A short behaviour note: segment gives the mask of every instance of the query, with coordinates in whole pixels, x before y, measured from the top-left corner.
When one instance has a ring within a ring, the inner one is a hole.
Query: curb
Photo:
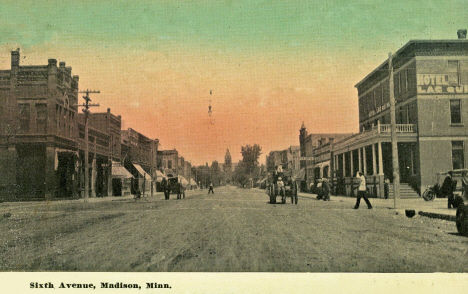
[[[427,212],[421,211],[420,211],[417,213],[422,216],[436,219],[440,219],[450,221],[456,222],[456,216],[444,214],[434,213]]]

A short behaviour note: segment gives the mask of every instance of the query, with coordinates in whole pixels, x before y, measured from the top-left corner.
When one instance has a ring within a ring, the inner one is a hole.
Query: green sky
[[[99,100],[104,109],[110,106],[115,114],[121,114],[126,127],[132,127],[151,137],[160,138],[164,148],[177,148],[186,157],[198,163],[216,159],[222,161],[227,147],[236,161],[239,157],[240,144],[260,143],[264,148],[264,153],[298,144],[298,130],[303,120],[311,132],[356,132],[358,123],[357,96],[354,85],[385,60],[389,52],[394,52],[412,39],[455,39],[457,29],[468,28],[466,1],[284,1],[84,1],[17,1],[3,0],[0,4],[0,69],[9,69],[9,51],[21,47],[22,64],[46,64],[48,58],[55,58],[73,67],[73,74],[80,75],[80,88],[101,89]],[[212,98],[217,127],[207,122],[206,111]],[[209,156],[199,155],[206,150],[211,150]],[[272,130],[279,119],[282,125]],[[210,98],[208,90],[213,90],[214,95]]]

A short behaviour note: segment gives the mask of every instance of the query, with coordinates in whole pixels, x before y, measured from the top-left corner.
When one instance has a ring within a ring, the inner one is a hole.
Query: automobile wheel
[[[423,194],[422,196],[425,201],[430,201],[434,200],[436,195],[434,191],[430,190],[426,190]]]
[[[461,204],[457,209],[456,216],[456,221],[457,231],[461,234],[465,236],[468,236],[468,217],[467,208],[465,205]]]

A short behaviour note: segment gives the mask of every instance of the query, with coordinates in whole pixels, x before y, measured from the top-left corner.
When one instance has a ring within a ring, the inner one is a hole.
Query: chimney
[[[65,68],[66,63],[64,62],[60,62],[59,65],[60,68]]]
[[[20,54],[19,49],[15,51],[12,51],[11,54],[11,66],[12,68],[17,67],[19,67]]]
[[[467,31],[466,29],[461,29],[457,31],[458,39],[466,39]]]
[[[51,66],[55,66],[56,68],[57,64],[57,60],[55,59],[48,59],[48,65]]]

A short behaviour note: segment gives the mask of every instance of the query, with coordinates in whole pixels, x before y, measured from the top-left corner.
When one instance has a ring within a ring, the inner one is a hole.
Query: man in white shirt
[[[356,177],[360,180],[358,190],[356,203],[354,207],[354,209],[358,209],[359,207],[361,198],[365,198],[364,199],[368,207],[368,209],[372,209],[372,206],[370,202],[367,197],[366,184],[366,180],[364,176],[361,172],[357,172]]]
[[[285,194],[285,187],[281,177],[279,177],[277,183],[278,189],[278,193],[282,196],[286,195]]]

